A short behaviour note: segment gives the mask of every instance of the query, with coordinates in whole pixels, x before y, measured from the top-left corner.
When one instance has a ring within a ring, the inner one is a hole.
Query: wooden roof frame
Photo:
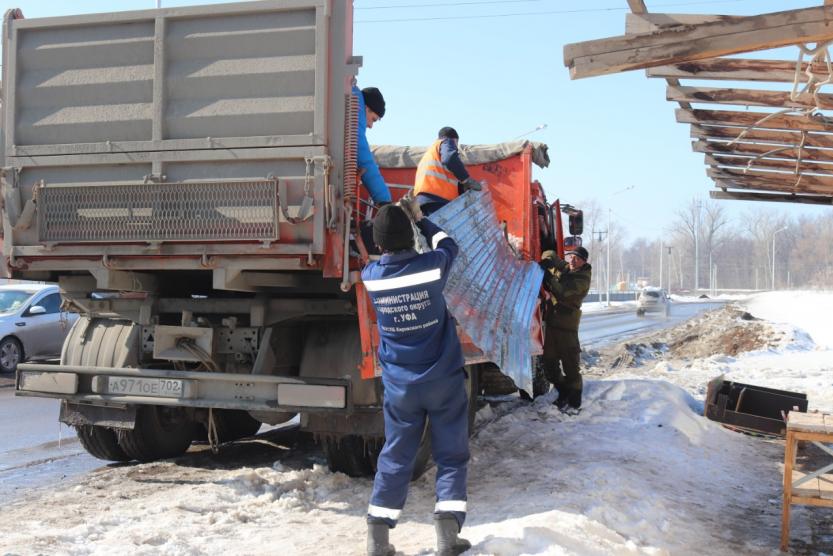
[[[645,68],[647,77],[667,80],[666,99],[678,103],[677,122],[690,124],[693,151],[703,153],[708,175],[717,187],[711,198],[833,205],[833,116],[823,111],[833,110],[833,72],[823,60],[803,60],[797,72],[797,61],[724,57],[786,46],[828,43],[833,54],[833,0],[825,0],[821,6],[752,16],[649,13],[643,0],[626,0],[632,12],[626,18],[626,35],[565,45],[564,62],[574,79]],[[680,82],[693,79],[700,81],[754,83],[751,87],[736,86],[708,87]],[[810,91],[793,96],[782,84],[791,84],[798,92],[811,85]],[[761,88],[761,83],[780,83],[778,91]]]

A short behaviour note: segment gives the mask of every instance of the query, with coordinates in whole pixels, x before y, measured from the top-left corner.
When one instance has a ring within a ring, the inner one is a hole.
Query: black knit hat
[[[573,254],[579,257],[585,261],[589,261],[589,254],[586,248],[580,246],[570,250],[565,254]]]
[[[412,248],[414,244],[414,237],[411,222],[402,208],[396,205],[389,204],[382,207],[373,221],[373,241],[384,251],[390,252]]]
[[[363,88],[362,90],[365,105],[378,115],[381,120],[385,113],[385,100],[378,88],[372,87]]]
[[[458,132],[454,128],[446,126],[440,129],[438,133],[438,139],[446,138],[453,139],[459,139]]]

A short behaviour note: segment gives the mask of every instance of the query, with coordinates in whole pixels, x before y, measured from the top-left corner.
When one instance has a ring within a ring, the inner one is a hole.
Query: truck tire
[[[124,367],[138,367],[138,326],[128,321],[104,319],[92,319],[82,316],[77,319],[65,340],[61,356],[61,365],[78,365]],[[133,459],[118,445],[118,434],[115,429],[92,425],[83,425],[74,427],[80,442],[87,452],[99,459],[122,462]]]
[[[118,445],[130,458],[145,462],[174,457],[181,455],[188,449],[194,436],[195,424],[182,408],[147,405],[138,407],[134,429],[130,430],[126,429],[118,431]]]
[[[99,459],[118,462],[125,462],[131,459],[119,446],[116,432],[112,429],[104,427],[91,425],[81,425],[76,427],[76,432],[81,444],[88,453]]]
[[[512,379],[501,372],[498,366],[492,363],[486,363],[481,365],[479,388],[484,395],[491,396],[508,395],[514,393],[517,389]]]
[[[261,427],[262,423],[254,418],[246,411],[240,410],[214,409],[213,413],[219,441],[221,443],[229,442],[255,435]],[[199,423],[195,428],[195,440],[208,441],[207,427],[207,423]]]
[[[383,445],[383,439],[367,439],[359,435],[347,435],[339,437],[325,437],[322,441],[322,446],[331,472],[341,472],[352,477],[366,477],[375,474],[376,461]]]

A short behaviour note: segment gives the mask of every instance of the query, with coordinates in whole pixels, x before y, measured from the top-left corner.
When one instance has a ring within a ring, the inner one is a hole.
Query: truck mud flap
[[[70,426],[83,426],[88,425],[122,429],[134,429],[136,416],[136,406],[108,407],[80,404],[75,404],[63,401],[60,408],[59,421]]]

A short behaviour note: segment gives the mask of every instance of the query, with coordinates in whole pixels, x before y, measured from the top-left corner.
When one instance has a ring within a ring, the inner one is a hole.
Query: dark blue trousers
[[[468,398],[466,394],[464,370],[460,369],[449,377],[424,383],[402,385],[390,382],[383,377],[384,393],[384,410],[386,442],[379,457],[368,514],[369,521],[383,521],[394,527],[406,500],[416,456],[427,418],[430,418],[431,428],[432,455],[437,468],[435,513],[452,513],[461,527],[465,519],[467,496],[466,492],[467,464],[469,459],[468,438]]]

